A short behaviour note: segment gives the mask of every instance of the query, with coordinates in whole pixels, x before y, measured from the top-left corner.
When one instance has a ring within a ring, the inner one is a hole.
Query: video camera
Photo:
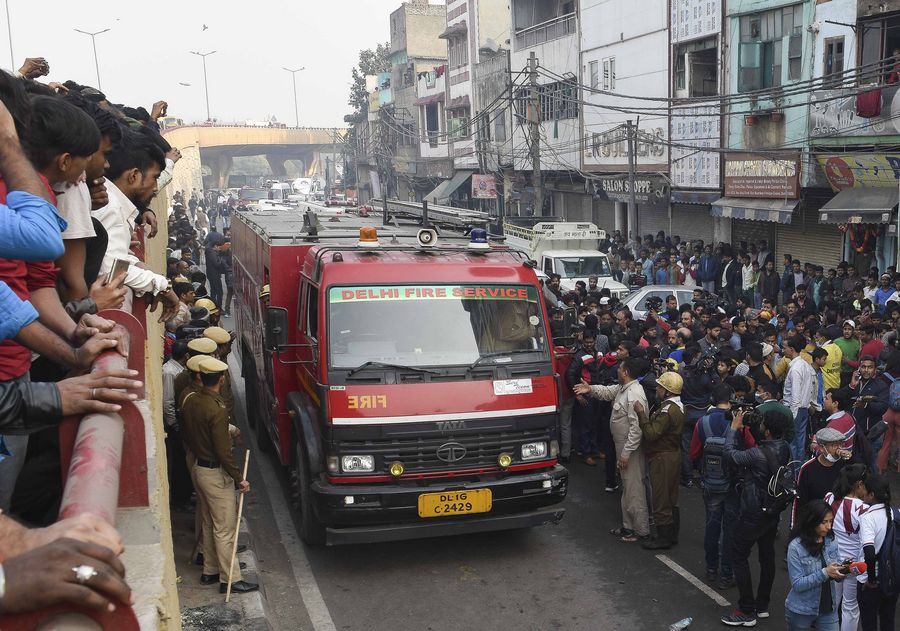
[[[739,412],[743,412],[743,427],[757,427],[762,423],[763,415],[757,409],[757,404],[751,403],[741,399],[732,399],[728,402],[731,406],[731,410],[726,416],[729,420],[733,420],[734,413]]]

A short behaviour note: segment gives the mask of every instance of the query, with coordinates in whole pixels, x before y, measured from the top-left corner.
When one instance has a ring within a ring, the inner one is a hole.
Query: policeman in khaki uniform
[[[683,384],[683,378],[676,372],[666,372],[656,378],[656,399],[661,402],[648,417],[647,410],[638,404],[635,410],[638,414],[649,477],[652,499],[651,512],[658,531],[656,537],[643,543],[643,547],[650,550],[667,549],[678,542],[678,489],[680,477],[682,434],[684,422],[684,411],[680,396]]]
[[[221,593],[225,593],[234,540],[237,535],[235,485],[243,493],[249,492],[250,485],[243,477],[234,460],[226,405],[220,394],[227,369],[226,363],[211,357],[203,357],[196,363],[202,384],[201,389],[185,394],[182,404],[182,418],[186,428],[185,439],[195,458],[193,472],[198,495],[203,499],[203,547],[205,554],[201,583],[208,584],[219,581]],[[235,561],[231,592],[242,593],[257,590],[259,585],[243,581],[238,563]]]
[[[183,371],[176,376],[174,382],[174,398],[176,405],[176,413],[180,408],[186,390],[196,379],[196,370],[192,371],[188,366],[188,370]],[[218,346],[211,340],[202,337],[193,339],[188,342],[189,360],[195,357],[210,356],[217,352]]]
[[[230,334],[226,329],[216,326],[212,326],[205,329],[203,333],[203,337],[212,341],[217,345],[217,350],[212,353],[216,358],[227,364],[227,359],[230,352],[233,339]],[[221,391],[221,395],[228,408],[230,422],[234,417],[234,399],[231,382],[231,372],[226,370],[225,377],[225,382]]]

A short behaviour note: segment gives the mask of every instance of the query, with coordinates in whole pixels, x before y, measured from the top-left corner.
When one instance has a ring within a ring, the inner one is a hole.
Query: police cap
[[[216,374],[225,372],[228,368],[227,364],[213,357],[203,357],[199,363],[199,372],[202,374]]]
[[[221,327],[214,326],[204,329],[204,337],[209,339],[218,344],[225,344],[231,342],[231,336],[228,331]]]
[[[217,343],[213,340],[207,337],[202,337],[193,339],[188,342],[188,348],[195,353],[198,353],[208,355],[217,351],[218,347]]]

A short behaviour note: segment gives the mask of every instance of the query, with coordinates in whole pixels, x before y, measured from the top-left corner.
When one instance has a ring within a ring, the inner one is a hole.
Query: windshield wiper
[[[481,354],[480,357],[473,362],[468,366],[467,371],[471,371],[480,364],[483,360],[495,357],[518,354],[525,353],[538,353],[543,352],[539,349],[514,349],[516,350],[502,351],[498,351]]]
[[[374,360],[370,360],[350,370],[347,375],[348,378],[365,369],[370,367],[389,368],[399,370],[408,370],[416,372],[436,375],[441,374],[436,371],[418,367],[382,362]]]

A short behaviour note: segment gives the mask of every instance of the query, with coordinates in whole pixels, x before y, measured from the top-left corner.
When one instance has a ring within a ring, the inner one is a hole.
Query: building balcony
[[[575,13],[570,13],[515,32],[515,49],[520,50],[532,48],[541,44],[577,33],[577,22]]]

